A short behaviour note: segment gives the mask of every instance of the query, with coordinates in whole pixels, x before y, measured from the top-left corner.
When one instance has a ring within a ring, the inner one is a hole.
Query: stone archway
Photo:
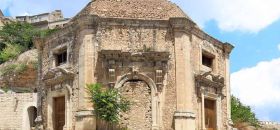
[[[34,106],[32,106],[27,109],[28,113],[29,121],[30,128],[35,127],[35,120],[37,116],[37,108]]]
[[[159,128],[158,124],[159,116],[158,118],[159,113],[158,102],[158,93],[157,88],[153,80],[147,76],[143,74],[128,73],[128,74],[121,76],[117,81],[115,85],[115,88],[121,90],[121,94],[123,90],[124,91],[124,95],[130,97],[128,96],[133,96],[130,94],[134,94],[134,97],[131,97],[132,99],[137,100],[140,98],[141,94],[143,95],[142,99],[138,101],[137,106],[132,106],[131,110],[135,107],[135,109],[140,109],[138,111],[143,115],[141,116],[140,116],[142,124],[139,126],[132,125],[131,127],[140,127],[141,125],[148,130],[152,129],[153,130],[158,130]],[[139,106],[143,106],[141,108],[137,108],[139,104],[143,104]],[[134,116],[132,120],[137,120]],[[150,121],[151,126],[147,126]],[[143,96],[146,94],[148,96]],[[137,110],[132,111],[137,112]],[[135,122],[131,121],[133,122],[131,123],[137,123]],[[151,108],[149,110],[148,106],[149,107]],[[141,92],[142,90],[142,93],[138,93]],[[127,115],[130,116],[131,118],[131,115]],[[143,116],[144,113],[144,118]]]

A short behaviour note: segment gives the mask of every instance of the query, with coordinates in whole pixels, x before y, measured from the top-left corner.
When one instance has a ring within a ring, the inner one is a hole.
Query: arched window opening
[[[32,106],[27,109],[28,113],[29,122],[30,126],[30,128],[35,127],[35,120],[37,116],[37,108],[33,106]]]

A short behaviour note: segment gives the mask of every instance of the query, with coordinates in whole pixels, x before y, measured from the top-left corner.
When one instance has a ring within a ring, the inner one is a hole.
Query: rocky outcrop
[[[25,52],[20,55],[19,55],[17,59],[11,60],[0,65],[0,88],[4,90],[11,90],[17,92],[26,92],[34,91],[36,85],[37,71],[37,62],[38,64],[37,57],[38,57],[37,50],[33,49]]]

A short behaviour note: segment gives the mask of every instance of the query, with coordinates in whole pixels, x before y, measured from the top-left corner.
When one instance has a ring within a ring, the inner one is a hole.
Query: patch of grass
[[[0,76],[4,76],[9,75],[18,74],[23,72],[27,70],[27,65],[25,64],[11,64],[9,65],[8,65],[4,67],[1,69],[0,70]]]
[[[5,62],[10,60],[13,59],[17,58],[18,55],[22,53],[23,49],[24,48],[20,45],[16,44],[6,44],[6,46],[0,53],[0,58],[1,62]]]
[[[38,69],[38,65],[39,65],[38,61],[32,61],[31,63],[33,68],[37,70]]]

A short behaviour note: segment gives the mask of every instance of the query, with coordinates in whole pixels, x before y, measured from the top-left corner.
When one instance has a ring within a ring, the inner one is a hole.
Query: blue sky
[[[270,120],[280,122],[280,54],[280,1],[278,0],[196,0],[171,0],[176,3],[205,31],[214,37],[224,42],[234,43],[235,47],[231,55],[231,81],[232,93],[238,97],[244,103],[251,106],[261,120]],[[57,9],[61,9],[66,17],[71,17],[83,8],[90,0],[74,0],[70,2],[69,0],[40,0],[1,0],[0,7],[6,15],[11,16],[42,13],[51,11]]]

